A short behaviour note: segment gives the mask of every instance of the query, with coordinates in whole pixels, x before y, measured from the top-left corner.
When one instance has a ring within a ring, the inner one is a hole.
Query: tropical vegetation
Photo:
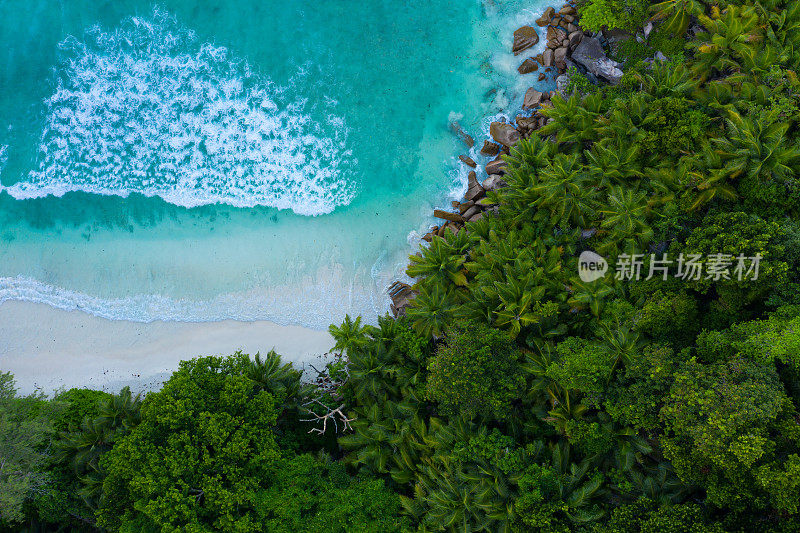
[[[417,294],[401,318],[384,316],[374,326],[350,317],[330,330],[336,342],[330,364],[310,384],[276,355],[197,359],[183,363],[160,390],[139,398],[126,389],[116,395],[77,389],[47,398],[15,395],[11,375],[0,378],[0,518],[8,530],[211,531],[693,532],[800,531],[800,153],[800,4],[783,0],[587,1],[579,6],[583,20],[634,31],[650,19],[655,26],[650,39],[610,49],[625,63],[626,74],[618,86],[596,86],[575,72],[568,89],[541,112],[551,120],[507,153],[506,186],[486,194],[487,215],[420,248],[408,268]],[[579,255],[590,251],[603,256],[611,267],[606,275],[589,282],[579,276]],[[669,59],[652,59],[657,46]]]

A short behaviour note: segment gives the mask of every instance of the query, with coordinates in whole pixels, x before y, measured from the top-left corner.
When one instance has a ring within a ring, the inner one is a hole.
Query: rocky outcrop
[[[481,185],[485,190],[489,191],[504,187],[508,185],[505,181],[503,181],[500,175],[490,175],[487,179],[483,181]]]
[[[434,217],[449,221],[456,222],[464,222],[464,218],[459,214],[450,212],[438,209],[434,209]]]
[[[458,122],[452,121],[450,124],[450,128],[457,136],[461,138],[464,143],[470,148],[474,146],[474,139],[462,128]]]
[[[534,27],[528,26],[523,26],[515,31],[513,35],[513,46],[512,50],[514,55],[518,55],[524,51],[536,45],[539,41],[538,31]]]
[[[468,188],[465,194],[464,199],[467,201],[477,201],[485,195],[485,191],[477,180],[477,176],[474,171],[470,171],[468,177]]]
[[[475,215],[482,211],[481,210],[480,206],[476,205],[473,205],[467,209],[462,215],[465,220],[469,220]]]
[[[574,50],[582,40],[584,36],[583,32],[579,30],[575,30],[568,34],[569,48],[572,50]]]
[[[387,292],[392,301],[390,308],[393,314],[396,318],[404,316],[406,308],[418,293],[417,291],[413,290],[411,286],[405,283],[396,280],[389,288]]]
[[[561,75],[556,78],[556,92],[566,99],[567,95],[567,88],[569,84],[571,79],[571,75],[569,71]]]
[[[523,109],[529,109],[533,108],[537,106],[541,103],[544,93],[541,92],[533,88],[529,88],[525,95],[523,105]]]
[[[502,145],[510,148],[518,142],[520,138],[519,133],[512,125],[500,122],[493,122],[490,126],[490,134],[495,141]]]
[[[500,149],[498,145],[487,140],[488,141],[484,141],[484,144],[480,151],[480,154],[486,156],[495,156],[499,153]]]
[[[472,168],[476,168],[477,166],[476,162],[471,158],[465,155],[459,155],[459,159],[465,164]]]
[[[488,175],[496,174],[501,175],[505,174],[505,170],[508,164],[499,157],[494,160],[490,162],[485,166],[485,170]]]
[[[469,171],[467,191],[462,202],[452,201],[452,211],[437,209],[433,215],[443,220],[441,224],[432,227],[421,239],[430,242],[437,236],[443,237],[448,230],[455,232],[468,231],[467,223],[478,221],[489,213],[498,213],[499,206],[487,208],[479,202],[489,192],[508,185],[503,179],[508,164],[502,159],[521,139],[529,136],[552,120],[543,114],[544,109],[553,106],[551,99],[556,92],[542,92],[531,87],[525,94],[523,105],[524,112],[516,116],[512,124],[494,121],[490,126],[491,140],[485,140],[480,151],[481,156],[495,158],[484,166],[487,178],[479,183],[476,171]],[[556,82],[557,92],[563,94],[569,82],[569,76],[565,74],[568,66],[577,65],[594,82],[598,76],[615,84],[622,75],[618,64],[608,58],[603,51],[603,43],[587,35],[580,29],[577,10],[572,4],[565,4],[558,11],[550,6],[535,23],[539,28],[547,27],[546,33],[547,45],[543,52],[525,59],[518,68],[519,74],[528,74],[539,71],[538,80],[543,81],[549,76],[557,75]],[[514,33],[512,52],[517,56],[536,45],[540,39],[537,28],[531,25],[518,28]],[[390,289],[393,313],[397,316],[404,314],[405,308],[416,293],[409,285],[397,282]],[[450,127],[471,148],[475,141],[454,121]],[[467,155],[460,155],[459,159],[469,167],[477,168],[476,161]]]
[[[619,63],[608,58],[605,53],[599,39],[592,37],[584,37],[572,53],[571,57],[572,61],[582,66],[588,72],[599,78],[602,78],[612,84],[618,83],[623,74]]]
[[[527,58],[518,68],[518,72],[523,75],[526,74],[537,71],[539,66],[539,64],[532,58]]]
[[[554,62],[554,49],[548,48],[543,52],[542,57],[543,55],[542,65],[546,67],[552,66]]]
[[[546,26],[550,23],[552,19],[555,14],[555,9],[552,7],[548,7],[540,18],[536,20],[536,24],[540,27]]]
[[[568,46],[563,46],[558,48],[554,52],[554,59],[553,57],[554,65],[561,71],[566,70],[566,62],[568,51]]]

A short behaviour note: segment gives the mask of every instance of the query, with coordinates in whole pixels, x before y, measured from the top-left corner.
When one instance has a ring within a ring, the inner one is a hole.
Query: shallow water
[[[473,157],[492,117],[517,108],[527,86],[549,87],[516,75],[516,67],[528,54],[515,58],[509,53],[512,31],[521,24],[533,22],[550,2],[406,1],[373,0],[355,5],[342,0],[304,1],[219,1],[113,2],[0,0],[0,259],[0,299],[37,301],[113,319],[203,321],[264,319],[322,329],[347,313],[364,315],[369,322],[387,309],[386,285],[403,273],[406,257],[431,221],[430,211],[462,192],[466,171],[455,157],[467,150],[447,127],[455,119],[478,140]]]

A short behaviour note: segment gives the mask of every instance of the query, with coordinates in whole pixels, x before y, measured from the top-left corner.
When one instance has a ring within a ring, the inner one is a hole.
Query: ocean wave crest
[[[56,71],[56,92],[46,100],[46,124],[41,139],[37,168],[5,191],[20,200],[77,191],[126,197],[131,193],[160,197],[169,202],[187,207],[220,202],[245,208],[261,204],[306,215],[324,214],[350,202],[355,194],[354,161],[346,146],[347,128],[344,119],[335,113],[336,102],[324,96],[313,101],[298,95],[292,86],[280,88],[223,47],[200,41],[166,12],[155,9],[151,17],[128,17],[116,31],[106,32],[98,27],[90,28],[82,38],[69,37],[60,44],[62,56]]]
[[[249,321],[265,320],[281,325],[299,325],[312,329],[325,330],[331,323],[341,321],[345,313],[363,317],[366,323],[375,324],[378,316],[388,308],[388,298],[385,291],[366,280],[366,284],[357,283],[345,276],[339,267],[325,267],[294,285],[253,289],[248,291],[222,294],[210,300],[197,300],[171,297],[155,294],[139,294],[126,297],[104,298],[47,284],[27,276],[0,277],[0,304],[6,301],[22,301],[45,304],[58,309],[82,312],[105,319],[147,323],[157,321],[196,322],[212,322],[226,320]]]

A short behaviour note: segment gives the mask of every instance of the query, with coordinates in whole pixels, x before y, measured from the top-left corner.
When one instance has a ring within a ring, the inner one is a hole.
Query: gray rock
[[[486,156],[496,156],[500,150],[498,145],[484,140],[484,144],[480,151],[480,154]]]
[[[468,175],[468,188],[464,198],[467,201],[476,201],[484,196],[485,192],[484,190],[478,182],[476,173],[474,171],[470,171]]]
[[[539,36],[537,30],[530,26],[524,26],[514,31],[513,50],[514,55],[518,55],[524,51],[536,45],[539,41]]]
[[[571,79],[571,75],[568,70],[566,73],[561,75],[556,78],[556,92],[562,96],[563,98],[567,98],[567,94],[566,91]]]
[[[552,7],[548,7],[540,18],[536,20],[536,24],[541,27],[547,26],[555,14],[555,9]]]
[[[464,222],[465,219],[459,214],[443,210],[435,209],[433,213],[434,217],[449,221],[456,222]]]
[[[526,135],[538,127],[537,117],[533,116],[527,117],[519,115],[515,118],[516,125],[519,131]]]
[[[667,60],[667,58],[661,51],[657,51],[654,57],[654,59],[658,61],[662,61],[662,62]]]
[[[518,131],[514,127],[509,124],[498,122],[493,122],[490,126],[490,134],[495,141],[509,148],[515,145],[519,140],[520,136]]]
[[[607,57],[600,42],[597,38],[584,37],[580,43],[575,49],[572,54],[572,60],[576,63],[584,67],[588,72],[613,84],[618,83],[624,73],[620,68],[620,64],[612,60]]]
[[[541,102],[543,97],[543,93],[538,91],[534,88],[530,88],[526,93],[524,99],[523,108],[526,109],[532,108],[538,106]]]
[[[481,208],[476,205],[472,205],[474,206],[469,207],[462,215],[464,219],[468,220],[476,214],[480,212]]]
[[[485,194],[484,189],[478,185],[477,186],[468,188],[467,192],[465,194],[464,199],[468,201],[476,201],[482,198]]]
[[[527,58],[518,68],[518,72],[523,75],[526,74],[537,71],[539,66],[537,62],[532,58]]]
[[[568,37],[569,43],[570,48],[574,50],[578,45],[584,37],[583,32],[579,31],[575,31],[570,33]]]
[[[487,179],[482,182],[482,186],[485,190],[489,191],[504,187],[508,185],[505,181],[503,181],[500,175],[490,175]]]
[[[643,29],[643,33],[645,38],[648,38],[653,29],[653,25],[652,22],[648,21],[646,25],[645,25]]]
[[[486,173],[490,175],[494,174],[498,174],[500,175],[505,174],[505,168],[507,167],[507,163],[498,157],[498,158],[488,163],[485,167]]]
[[[476,172],[472,171],[471,170],[468,174],[468,187],[470,188],[474,187],[478,187],[481,185],[480,184],[477,180],[477,176]]]
[[[548,47],[543,53],[543,58],[542,65],[546,67],[552,66],[554,61],[554,50]]]
[[[450,128],[455,134],[461,138],[466,145],[470,148],[474,145],[474,139],[467,133],[463,129],[458,122],[454,121],[450,123]]]
[[[471,158],[463,154],[458,156],[461,161],[468,166],[472,168],[476,168],[477,165],[475,161]]]
[[[567,46],[563,46],[556,49],[554,53],[554,64],[560,69],[565,69],[566,65],[565,61],[567,56],[568,50]]]

